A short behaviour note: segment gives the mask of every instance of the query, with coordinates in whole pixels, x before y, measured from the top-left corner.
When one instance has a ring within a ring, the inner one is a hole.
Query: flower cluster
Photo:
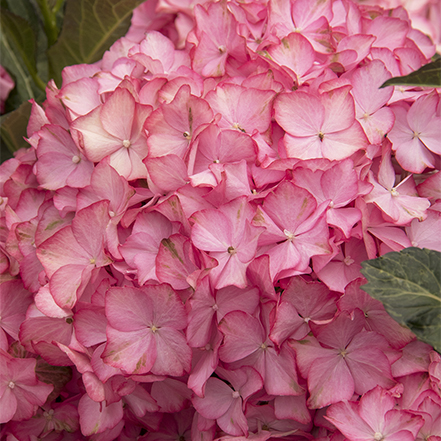
[[[404,75],[428,63],[436,47],[423,33],[412,28],[406,10],[357,5],[350,0],[260,0],[207,2],[162,0],[147,2],[134,11],[131,29],[96,64],[65,67],[61,89],[50,81],[43,106],[33,103],[28,129],[29,148],[0,166],[0,266],[2,286],[0,297],[0,420],[6,440],[189,440],[285,438],[289,440],[421,440],[441,437],[441,365],[439,355],[388,316],[381,304],[362,291],[361,261],[411,246],[441,250],[440,237],[432,233],[441,229],[440,100],[438,90],[407,87],[378,89],[389,77]]]

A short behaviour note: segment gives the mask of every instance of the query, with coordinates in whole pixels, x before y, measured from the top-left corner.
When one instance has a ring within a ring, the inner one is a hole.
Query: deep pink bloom
[[[290,340],[290,345],[295,349],[297,363],[302,376],[307,379],[310,396],[308,400],[308,408],[321,408],[333,403],[343,400],[349,400],[354,393],[362,394],[379,384],[390,389],[395,383],[391,374],[390,362],[384,352],[389,349],[389,345],[383,337],[374,332],[361,332],[364,325],[363,313],[358,308],[351,313],[341,312],[331,323],[318,327],[315,331],[317,338],[308,337],[301,341]],[[372,362],[373,359],[377,360],[373,366]]]
[[[327,411],[325,418],[332,422],[349,440],[366,441],[391,440],[392,441],[413,441],[424,422],[422,418],[404,410],[395,409],[395,399],[389,394],[381,386],[377,386],[363,395],[358,403],[351,401],[343,401],[332,405]]]
[[[190,370],[191,351],[182,332],[187,323],[185,311],[182,303],[175,292],[168,285],[155,285],[141,288],[119,287],[111,288],[106,295],[106,316],[108,320],[107,333],[107,344],[102,356],[106,364],[119,368],[128,373],[144,374],[150,372],[157,375],[167,375],[180,376]]]
[[[0,422],[5,423],[11,420],[17,421],[28,420],[35,414],[38,406],[42,406],[54,387],[38,380],[35,373],[36,359],[32,358],[24,359],[15,358],[0,349],[0,407],[2,410],[0,413]]]

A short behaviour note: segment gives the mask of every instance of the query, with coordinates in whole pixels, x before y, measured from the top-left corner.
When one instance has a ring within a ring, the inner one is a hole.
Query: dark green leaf
[[[379,258],[363,262],[361,272],[369,282],[361,288],[383,303],[388,313],[398,322],[408,327],[423,341],[431,345],[439,352],[441,351],[441,253],[433,250],[414,248],[408,248],[398,252],[391,252]]]
[[[36,52],[36,48],[35,44],[36,38],[35,34],[30,25],[26,20],[4,9],[0,10],[1,34],[1,63],[13,76],[18,88],[19,94],[23,101],[31,98],[35,98],[36,88],[34,81],[36,74],[36,62],[35,58]]]
[[[7,0],[4,2],[7,10],[16,15],[21,17],[26,20],[36,33],[39,26],[40,26],[39,19],[38,15],[32,3],[32,0]],[[2,1],[2,7],[4,6]]]
[[[0,126],[1,144],[1,160],[3,161],[10,156],[4,150],[5,146],[11,153],[23,147],[29,147],[29,144],[22,138],[27,135],[26,130],[31,110],[31,104],[27,101],[22,103],[20,107],[14,111],[2,116],[0,120],[1,124]]]
[[[142,0],[67,0],[62,31],[56,44],[51,47],[48,52],[51,76],[60,87],[61,83],[61,71],[65,66],[84,63],[89,64],[98,61],[115,41],[126,33],[130,25],[131,14],[133,9],[144,1]]]
[[[409,75],[391,78],[384,83],[380,88],[397,85],[409,86],[432,87],[441,87],[441,58],[437,58],[436,60],[423,66],[419,69]]]
[[[45,82],[47,81],[48,65],[46,50],[47,50],[47,38],[42,25],[43,17],[40,12],[35,0],[6,0],[7,8],[10,12],[26,20],[30,26],[35,35],[36,47],[35,55],[37,71],[40,77]],[[38,86],[42,89],[42,83]]]

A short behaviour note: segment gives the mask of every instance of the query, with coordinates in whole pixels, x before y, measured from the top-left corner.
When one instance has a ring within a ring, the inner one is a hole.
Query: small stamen
[[[233,391],[232,394],[233,398],[238,398],[240,397],[240,393],[237,391]]]
[[[129,148],[131,145],[131,144],[130,140],[123,140],[123,145],[125,148]]]
[[[227,250],[230,255],[234,255],[238,252],[237,251],[234,247],[230,246]]]
[[[343,259],[344,264],[348,266],[353,264],[355,262],[354,259],[351,258],[351,256],[346,256],[344,260]]]
[[[293,240],[295,236],[294,233],[291,232],[285,229],[283,230],[285,231],[283,231],[288,240],[291,241]]]
[[[73,163],[78,164],[81,160],[82,159],[78,156],[76,155],[72,157],[72,161]]]
[[[15,382],[11,381],[8,383],[8,387],[11,389],[14,389],[15,385]]]

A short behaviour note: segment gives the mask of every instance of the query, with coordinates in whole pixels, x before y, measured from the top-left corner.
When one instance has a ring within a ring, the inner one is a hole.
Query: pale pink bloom
[[[353,99],[349,92],[349,87],[342,87],[317,96],[304,92],[287,93],[279,95],[274,104],[276,120],[282,127],[287,132],[284,137],[284,143],[288,157],[301,159],[322,158],[333,160],[341,160],[347,158],[360,149],[365,149],[368,143],[361,126],[355,118],[355,109]]]
[[[243,288],[247,287],[246,268],[255,256],[257,248],[257,241],[263,229],[252,225],[251,220],[254,214],[254,210],[245,196],[236,199],[216,210],[203,210],[193,214],[192,219],[193,224],[191,236],[192,241],[197,248],[209,252],[209,255],[218,261],[218,266],[210,270],[210,278],[215,289],[219,289],[231,285]]]
[[[146,170],[142,160],[147,156],[148,150],[143,126],[147,117],[151,112],[151,107],[137,103],[131,93],[126,88],[117,88],[103,105],[98,107],[91,112],[75,120],[71,126],[77,144],[82,148],[90,161],[97,162],[110,155],[110,165],[128,180],[146,177]]]
[[[93,168],[93,163],[89,161],[80,149],[76,146],[68,132],[59,126],[55,125],[46,125],[39,133],[40,139],[36,150],[38,160],[35,165],[35,172],[41,187],[51,190],[56,190],[65,186],[80,188],[89,185]]]
[[[53,389],[53,386],[42,382],[38,379],[35,372],[36,364],[36,359],[32,358],[23,359],[13,357],[4,351],[0,349],[0,407],[2,410],[0,413],[0,422],[5,423],[11,420],[17,421],[28,420],[35,414],[38,407],[43,405]]]
[[[3,114],[5,109],[5,103],[10,93],[16,84],[14,82],[4,67],[0,65],[0,114]]]
[[[314,197],[307,191],[288,181],[283,181],[278,187],[266,196],[262,208],[258,208],[253,220],[254,225],[265,226],[266,230],[259,239],[259,254],[268,254],[270,258],[270,273],[273,280],[281,274],[291,275],[307,271],[310,257],[320,254],[328,254],[331,250],[328,243],[329,235],[324,212],[329,202],[324,202],[317,207]]]
[[[236,30],[237,22],[233,15],[228,9],[226,4],[217,2],[209,4],[207,8],[197,4],[194,9],[194,16],[196,23],[196,47],[193,55],[192,65],[193,69],[204,77],[217,76],[221,76],[225,74],[227,62],[230,57],[244,64],[247,60],[245,39],[237,34]]]
[[[404,169],[414,173],[422,173],[426,167],[435,168],[435,156],[432,154],[441,155],[441,120],[436,111],[439,100],[438,94],[434,91],[433,93],[420,97],[414,102],[410,108],[404,105],[399,104],[392,106],[396,120],[393,128],[389,134],[388,137],[392,143],[392,147],[396,154],[396,158],[399,163]]]
[[[332,2],[328,0],[316,0],[312,1],[308,0],[298,0],[294,2],[287,2],[284,0],[271,0],[270,5],[268,24],[269,28],[277,37],[282,38],[291,33],[296,32],[300,33],[308,39],[316,51],[323,53],[332,52],[333,50],[329,22],[333,19]]]
[[[165,103],[153,112],[146,121],[146,128],[149,134],[147,141],[149,149],[149,158],[173,154],[182,158],[186,157],[188,149],[192,140],[205,125],[212,121],[213,117],[213,113],[208,103],[204,99],[191,95],[189,85],[183,85],[177,92],[173,100],[169,103]]]
[[[196,265],[196,254],[189,238],[179,234],[175,234],[167,238],[162,239],[156,259],[156,275],[159,281],[163,283],[169,283],[175,289],[185,289],[190,286],[187,280],[188,276],[199,269]]]
[[[177,71],[181,66],[190,67],[190,57],[186,51],[176,50],[172,41],[160,32],[151,30],[146,33],[144,38],[138,45],[134,45],[129,51],[129,56],[144,66],[146,71],[154,75],[169,74]]]
[[[372,45],[375,40],[375,37],[371,35],[367,35],[356,33],[357,34],[344,36],[337,44],[337,53],[330,56],[332,61],[336,61],[343,65],[347,72],[351,70],[369,55]],[[351,7],[349,3],[348,7]]]
[[[236,129],[252,135],[256,130],[261,133],[265,132],[271,123],[272,103],[275,93],[273,90],[265,90],[255,89],[250,86],[246,87],[228,83],[226,83],[218,86],[215,90],[211,91],[206,95],[206,99],[214,112],[220,114],[221,118],[218,124],[220,128],[231,129]]]
[[[436,439],[441,437],[441,403],[433,397],[433,399],[428,396],[423,401],[418,407],[418,411],[416,413],[420,415],[424,418],[424,424],[421,428],[417,436],[416,441],[422,441]]]
[[[110,218],[108,212],[109,201],[100,201],[78,211],[71,225],[65,226],[39,246],[37,255],[50,279],[50,290],[57,304],[63,308],[72,308],[83,292],[92,275],[93,269],[108,265],[112,261],[107,255],[105,249],[106,240],[105,233]]]
[[[129,267],[127,273],[135,273],[139,284],[143,285],[149,280],[158,280],[156,274],[156,259],[162,239],[166,239],[177,231],[178,227],[174,225],[164,216],[157,212],[143,212],[138,214],[130,236],[126,240],[118,249]]]
[[[439,170],[438,172],[431,174],[425,179],[423,183],[422,183],[417,186],[418,194],[422,197],[428,198],[433,204],[438,200],[441,199],[441,173]]]
[[[420,221],[417,219],[412,220],[410,226],[406,228],[406,233],[410,240],[413,247],[425,248],[441,252],[441,236],[437,233],[441,232],[441,213],[433,210],[427,210],[427,217],[424,221]]]
[[[135,190],[130,186],[125,178],[119,175],[115,169],[109,165],[109,157],[99,163],[93,170],[90,185],[81,189],[77,196],[77,211],[101,200],[109,200],[108,211],[110,219],[106,229],[106,237],[109,250],[114,257],[118,259],[123,259],[118,250],[119,242],[117,227],[128,207],[131,199],[135,194]]]
[[[380,165],[377,178],[374,175],[372,171],[369,171],[369,181],[374,187],[368,195],[364,196],[364,200],[369,203],[375,203],[382,211],[387,219],[391,219],[395,225],[405,225],[415,218],[423,221],[427,216],[426,210],[430,207],[430,203],[427,199],[418,197],[412,174],[396,185],[396,175],[391,160],[391,154],[390,147],[384,146],[383,156]]]
[[[395,409],[395,400],[389,393],[380,386],[376,386],[375,388],[363,395],[359,402],[348,401],[344,401],[332,405],[327,411],[325,418],[332,422],[350,441],[378,441],[382,440],[399,441],[414,441],[419,429],[424,425],[424,420],[418,415],[413,414],[404,410]]]
[[[393,93],[393,88],[388,88],[380,89],[380,86],[391,77],[391,75],[380,60],[374,60],[366,66],[355,71],[351,78],[351,82],[353,86],[352,93],[355,100],[356,116],[364,130],[371,144],[381,144],[385,135],[392,129],[395,118],[391,109],[385,106]]]
[[[212,168],[217,164],[221,164],[236,163],[244,160],[249,164],[253,164],[256,160],[256,144],[250,136],[238,130],[229,129],[221,130],[217,125],[211,124],[200,133],[193,144],[190,154],[188,164],[188,171],[191,182],[195,185],[202,183],[212,183],[214,187],[218,182],[214,179]]]
[[[312,77],[318,76],[321,70],[312,69],[315,61],[315,52],[311,44],[301,33],[293,32],[284,38],[277,44],[272,45],[263,53],[268,59],[274,61],[277,65],[282,67],[293,78],[295,86],[299,86]]]
[[[85,115],[97,107],[102,103],[99,91],[99,83],[97,78],[86,76],[64,85],[60,91],[58,97],[66,108],[70,120],[73,121],[80,116]]]
[[[329,201],[329,206],[326,212],[326,220],[328,224],[337,227],[344,233],[345,237],[349,238],[353,227],[357,222],[361,220],[361,212],[356,208],[347,206],[360,194],[359,179],[355,170],[353,161],[350,158],[337,163],[326,171],[318,170],[313,171],[307,168],[298,168],[294,174],[294,180],[295,184],[308,190],[315,198],[318,204]]]

